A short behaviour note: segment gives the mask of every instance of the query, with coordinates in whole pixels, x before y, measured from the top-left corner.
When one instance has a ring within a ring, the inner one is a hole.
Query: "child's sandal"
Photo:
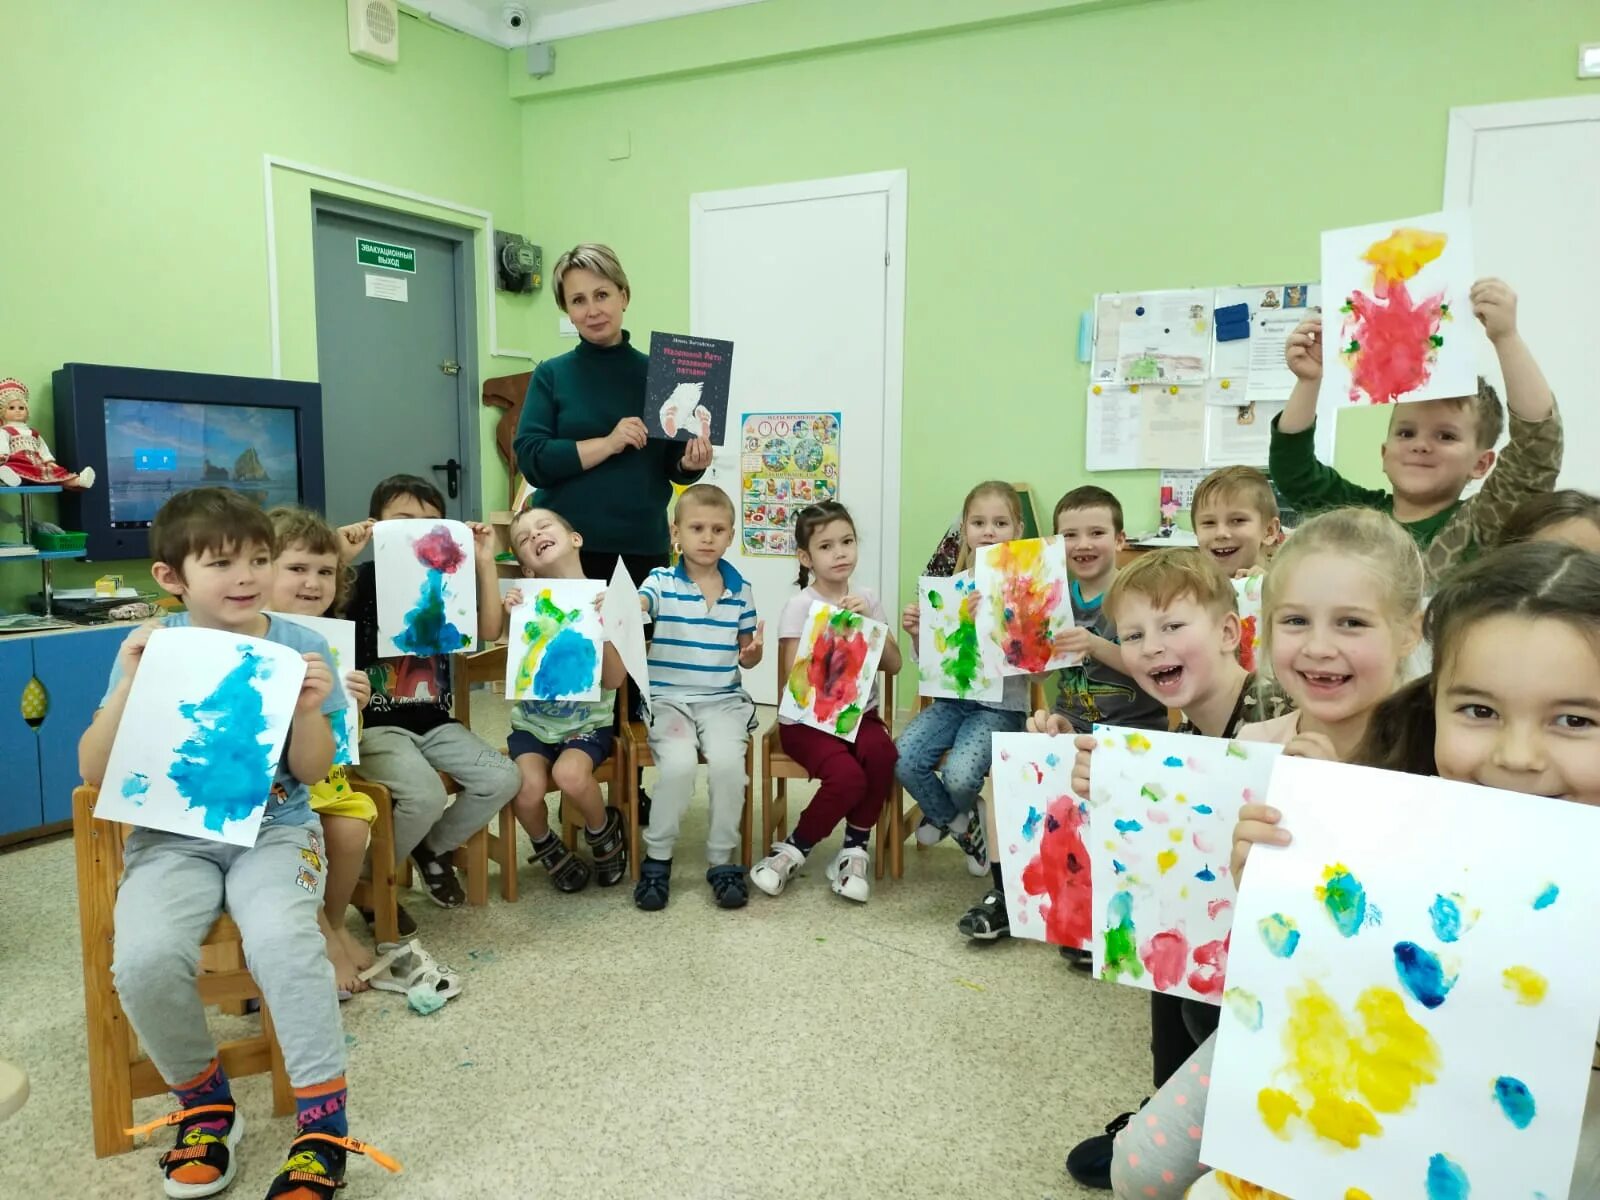
[[[622,881],[628,872],[627,847],[621,812],[616,808],[608,805],[605,810],[605,823],[600,832],[591,834],[586,828],[584,834],[594,859],[594,872],[597,883],[602,887],[611,887]]]
[[[344,1185],[347,1152],[363,1154],[391,1173],[399,1173],[402,1165],[376,1148],[353,1139],[316,1131],[299,1134],[292,1142],[286,1160],[273,1179],[266,1196],[268,1200],[295,1191],[310,1192],[322,1200],[331,1200]]]
[[[376,990],[406,994],[419,984],[434,992],[443,1000],[449,1000],[460,994],[462,989],[461,977],[449,967],[439,963],[414,940],[403,943],[382,943],[377,947],[379,958],[358,977]]]
[[[181,1198],[207,1197],[220,1193],[232,1183],[238,1164],[236,1149],[244,1130],[244,1124],[233,1103],[205,1105],[168,1114],[160,1119],[137,1126],[126,1132],[137,1137],[167,1125],[179,1126],[174,1147],[163,1153],[157,1161],[165,1173],[164,1190],[167,1196]],[[216,1174],[203,1181],[185,1180],[180,1173],[194,1176],[193,1167],[207,1168]],[[220,1135],[203,1126],[214,1126],[221,1119],[228,1123]]]
[[[552,837],[552,844],[546,850],[532,854],[529,861],[539,863],[548,873],[555,888],[562,893],[574,893],[582,890],[590,882],[590,867],[569,850],[559,838]]]

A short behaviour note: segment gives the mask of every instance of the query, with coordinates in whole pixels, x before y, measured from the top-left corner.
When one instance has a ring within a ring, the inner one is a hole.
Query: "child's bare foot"
[[[336,932],[346,954],[358,971],[364,970],[374,963],[374,953],[344,928],[340,928]],[[367,985],[362,984],[362,989]]]
[[[338,931],[332,927],[323,911],[319,909],[318,916],[319,927],[324,937],[326,954],[333,967],[337,989],[343,992],[353,992],[365,989],[367,985],[359,979],[360,970],[350,956]]]

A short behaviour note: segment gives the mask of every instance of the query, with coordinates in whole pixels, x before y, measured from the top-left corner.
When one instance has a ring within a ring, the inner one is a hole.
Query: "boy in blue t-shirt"
[[[300,650],[308,666],[255,844],[247,847],[141,828],[129,834],[116,904],[113,973],[121,1002],[136,1033],[177,1100],[180,1110],[146,1128],[177,1125],[176,1146],[161,1157],[168,1195],[211,1196],[233,1182],[242,1127],[195,984],[200,942],[224,910],[240,929],[247,961],[271,1013],[297,1101],[297,1134],[267,1196],[307,1200],[331,1197],[343,1178],[347,1151],[369,1154],[388,1167],[391,1161],[347,1136],[344,1040],[334,979],[317,921],[326,880],[319,826],[308,802],[308,784],[327,777],[335,750],[329,717],[345,709],[343,694],[333,687],[330,649],[320,635],[262,612],[272,580],[274,529],[262,508],[228,488],[200,488],[174,496],[163,505],[151,527],[152,574],[163,589],[184,600],[187,611],[140,627],[125,640],[114,664],[107,693],[80,744],[80,767],[86,783],[101,785],[143,651],[155,628],[206,628],[272,641]]]

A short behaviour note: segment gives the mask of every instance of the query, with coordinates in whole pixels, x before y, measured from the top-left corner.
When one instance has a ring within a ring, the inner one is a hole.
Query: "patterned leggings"
[[[1212,1034],[1116,1137],[1111,1168],[1112,1189],[1117,1200],[1182,1200],[1188,1188],[1207,1171],[1200,1161],[1200,1150],[1216,1035]]]

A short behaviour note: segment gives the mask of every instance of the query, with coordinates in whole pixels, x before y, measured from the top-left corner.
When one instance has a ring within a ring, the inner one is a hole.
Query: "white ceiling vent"
[[[397,63],[399,56],[399,36],[397,0],[347,0],[349,50],[353,55],[384,63]]]

